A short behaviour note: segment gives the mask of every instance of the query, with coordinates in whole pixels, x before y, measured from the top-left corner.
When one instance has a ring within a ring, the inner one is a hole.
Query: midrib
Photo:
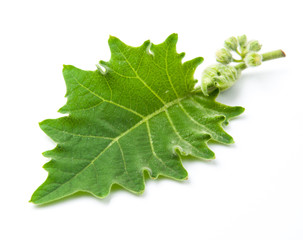
[[[165,111],[172,106],[176,104],[179,104],[179,102],[187,98],[189,96],[186,96],[182,98],[178,98],[172,101],[167,103],[156,111],[142,118],[142,120],[141,120],[129,129],[118,136],[111,141],[91,162],[76,174],[71,178],[67,181],[51,191],[52,192],[49,192],[41,198],[40,197],[40,201],[47,196],[53,192],[57,190],[75,178],[89,167],[94,164],[95,161],[100,157],[115,143],[120,139],[150,119],[159,114]]]

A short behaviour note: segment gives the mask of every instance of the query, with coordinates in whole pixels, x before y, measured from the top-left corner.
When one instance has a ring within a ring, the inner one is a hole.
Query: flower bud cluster
[[[262,62],[283,57],[287,56],[282,50],[278,50],[266,53],[261,54],[257,53],[261,50],[262,46],[257,40],[252,40],[248,41],[246,35],[242,35],[237,37],[232,36],[224,41],[224,48],[222,48],[216,52],[216,61],[219,63],[214,65],[207,67],[202,74],[201,90],[206,97],[212,92],[216,90],[222,91],[227,89],[233,85],[239,77],[244,69],[261,65]],[[233,54],[239,54],[240,59],[233,58]],[[233,66],[228,64],[233,62],[240,63]]]
[[[202,76],[202,84],[201,88],[204,95],[208,96],[208,94],[218,88],[218,89],[222,91],[227,89],[232,86],[239,77],[240,73],[234,66],[226,65],[220,63],[210,66],[203,71]]]
[[[247,41],[247,39],[246,35],[242,35],[242,36],[235,37],[231,37],[225,40],[224,45],[226,47],[221,49],[216,52],[216,61],[223,64],[228,64],[232,62],[244,62],[246,63],[248,67],[257,66],[261,64],[262,60],[262,56],[257,54],[256,52],[260,51],[262,46],[257,40],[255,40]],[[233,51],[237,53],[241,58],[241,60],[237,60],[233,58],[231,51]]]
[[[262,62],[262,55],[256,53],[261,50],[262,45],[258,41],[254,40],[248,41],[246,35],[242,35],[237,37],[232,36],[224,41],[224,48],[222,48],[216,52],[216,61],[220,64],[213,65],[205,69],[202,75],[202,92],[207,96],[211,92],[216,89],[218,89],[222,91],[232,86],[239,77],[242,70],[248,67],[259,66]],[[238,62],[241,67],[229,66],[230,62]],[[232,53],[233,52],[239,55],[241,59],[234,59]]]

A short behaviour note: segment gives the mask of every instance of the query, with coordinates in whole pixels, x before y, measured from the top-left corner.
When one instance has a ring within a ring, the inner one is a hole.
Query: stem
[[[262,62],[275,59],[283,57],[286,57],[286,54],[281,50],[276,50],[274,51],[262,54]],[[247,68],[247,65],[245,63],[241,63],[235,66],[236,69],[241,71]]]
[[[241,71],[247,68],[247,65],[245,63],[241,63],[235,66],[236,69]]]
[[[262,54],[262,61],[266,61],[279,58],[284,57],[287,55],[281,50],[276,50],[274,51]]]
[[[233,58],[233,62],[243,62],[243,60],[238,60]]]
[[[237,48],[235,51],[241,58],[242,56],[242,55]]]

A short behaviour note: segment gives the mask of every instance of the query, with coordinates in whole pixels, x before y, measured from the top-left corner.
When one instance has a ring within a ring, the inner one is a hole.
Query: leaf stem
[[[276,50],[274,51],[262,54],[262,61],[266,61],[279,58],[284,57],[287,55],[281,50]]]
[[[272,51],[267,53],[262,54],[262,62],[275,59],[283,57],[286,57],[286,54],[281,50],[274,50],[276,51]],[[241,71],[247,68],[247,65],[245,63],[241,63],[235,66],[235,68],[239,71]]]

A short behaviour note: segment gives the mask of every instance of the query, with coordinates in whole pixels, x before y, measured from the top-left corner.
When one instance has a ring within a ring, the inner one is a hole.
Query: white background
[[[51,239],[142,239],[269,240],[303,240],[303,163],[302,90],[303,84],[302,69],[302,25],[303,21],[301,1],[257,1],[201,1],[130,1],[65,1],[1,0],[0,7],[0,91],[1,116],[0,121],[1,153],[0,182],[1,186],[0,209],[0,238],[5,240],[16,239],[46,240]],[[81,194],[41,207],[28,203],[32,193],[47,178],[47,172],[41,166],[48,160],[40,154],[44,151],[52,148],[56,145],[39,129],[38,122],[48,118],[54,118],[62,116],[56,111],[65,103],[65,84],[61,73],[63,64],[71,64],[83,69],[94,70],[99,60],[109,60],[110,55],[107,40],[110,34],[116,36],[129,45],[137,46],[147,39],[159,44],[172,32],[179,33],[178,52],[186,52],[185,60],[202,55],[206,60],[197,70],[196,77],[200,78],[202,70],[208,65],[215,62],[214,52],[223,45],[223,41],[229,36],[245,34],[251,39],[259,39],[263,45],[263,52],[282,48],[287,54],[286,58],[268,62],[255,69],[248,69],[233,88],[219,96],[218,100],[226,104],[244,106],[246,110],[243,115],[232,121],[226,129],[234,138],[236,142],[233,146],[210,145],[217,158],[210,163],[188,161],[183,164],[189,173],[189,180],[182,182],[164,179],[153,181],[147,180],[145,194],[137,196],[125,191],[116,191],[104,200]]]

